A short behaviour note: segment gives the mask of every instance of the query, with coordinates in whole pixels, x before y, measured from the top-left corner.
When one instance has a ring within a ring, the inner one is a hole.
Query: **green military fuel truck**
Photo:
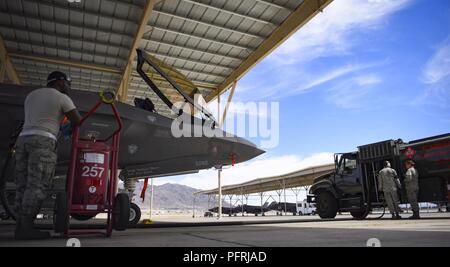
[[[350,212],[353,217],[359,219],[365,219],[373,209],[384,207],[383,195],[378,188],[378,173],[383,167],[383,162],[387,160],[391,162],[393,168],[397,170],[402,184],[402,189],[399,193],[401,203],[408,203],[403,180],[406,170],[404,164],[406,160],[413,160],[419,173],[419,202],[445,204],[449,212],[450,188],[450,133],[444,135],[413,141],[408,143],[401,140],[390,140],[358,147],[358,151],[349,153],[335,154],[335,170],[332,174],[316,179],[309,192],[307,199],[308,203],[316,203],[318,213],[321,218],[326,219],[335,218],[338,212]]]

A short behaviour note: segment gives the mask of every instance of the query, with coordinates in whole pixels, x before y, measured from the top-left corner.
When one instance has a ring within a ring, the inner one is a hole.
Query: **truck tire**
[[[325,191],[323,191],[318,194],[316,198],[317,206],[317,212],[322,219],[332,219],[336,217],[338,209],[337,201],[335,197],[329,192]]]
[[[353,216],[352,217],[358,220],[364,220],[366,218],[368,214],[366,212],[362,211],[354,211],[349,213]]]
[[[1,214],[0,212],[0,219],[3,220],[9,220],[10,218],[10,217],[6,212],[2,212]]]
[[[141,218],[141,210],[137,204],[133,203],[131,203],[130,208],[130,215],[128,227],[132,228],[136,226],[139,222]]]
[[[115,199],[115,201],[113,211],[113,228],[117,231],[125,231],[128,227],[130,216],[130,210],[131,208],[129,196],[126,194],[118,194]]]

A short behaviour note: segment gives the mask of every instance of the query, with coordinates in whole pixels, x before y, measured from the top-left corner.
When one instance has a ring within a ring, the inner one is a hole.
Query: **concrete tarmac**
[[[130,246],[143,247],[285,247],[322,247],[326,246],[339,247],[366,247],[369,239],[375,238],[382,246],[431,247],[443,246],[450,247],[450,214],[445,214],[423,214],[423,220],[409,220],[393,221],[389,219],[357,221],[351,219],[347,216],[339,216],[337,220],[323,221],[319,220],[315,217],[303,217],[304,219],[289,217],[244,218],[224,218],[219,221],[212,218],[204,218],[186,219],[182,221],[171,222],[167,219],[144,228],[131,229],[124,232],[114,232],[113,237],[109,239],[99,236],[92,236],[78,237],[81,245],[86,247],[111,246],[126,247]],[[50,240],[40,241],[14,241],[13,236],[14,225],[10,223],[1,223],[0,228],[0,247],[21,247],[26,246],[39,247],[43,246],[58,247],[63,247],[67,245],[67,239],[56,236]],[[184,223],[186,227],[180,227],[179,223]],[[226,221],[230,225],[222,225]]]

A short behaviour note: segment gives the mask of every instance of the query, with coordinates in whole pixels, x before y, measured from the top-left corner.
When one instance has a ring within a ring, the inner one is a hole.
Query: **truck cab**
[[[345,153],[335,154],[335,171],[330,175],[326,177],[322,177],[315,180],[308,196],[308,203],[316,203],[317,208],[317,212],[321,218],[326,219],[335,218],[338,212],[351,212],[354,217],[360,218],[363,214],[363,175],[361,165],[358,158],[358,152],[353,152],[349,153]]]

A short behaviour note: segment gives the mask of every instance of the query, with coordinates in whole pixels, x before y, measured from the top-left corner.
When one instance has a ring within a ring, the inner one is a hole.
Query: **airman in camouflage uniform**
[[[24,103],[25,119],[23,129],[19,135],[16,144],[16,167],[15,171],[16,181],[16,194],[15,207],[18,215],[15,233],[15,238],[20,240],[37,239],[45,239],[51,235],[47,232],[42,232],[34,228],[34,221],[41,208],[41,206],[52,186],[52,181],[57,160],[56,147],[57,137],[60,127],[60,122],[66,115],[75,126],[80,123],[81,118],[74,104],[67,94],[70,89],[70,80],[64,73],[58,72],[52,72],[47,79],[47,87],[32,91],[26,98]]]
[[[392,168],[389,161],[384,162],[384,167],[379,173],[379,189],[383,192],[385,201],[392,216],[392,219],[401,219],[400,213],[400,209],[399,204],[400,204],[398,196],[397,189],[399,186],[399,182],[397,176],[397,172]]]
[[[39,211],[43,202],[46,198],[48,192],[51,188],[57,157],[55,151],[56,141],[50,138],[37,135],[26,137],[21,137],[17,140],[16,149],[16,201],[15,205],[17,214],[25,216],[35,217]]]
[[[405,162],[405,166],[407,170],[405,176],[405,181],[407,196],[413,212],[413,216],[412,216],[408,219],[420,219],[420,210],[418,201],[419,189],[419,174],[417,170],[416,170],[414,166],[416,164],[411,160],[409,160]]]

